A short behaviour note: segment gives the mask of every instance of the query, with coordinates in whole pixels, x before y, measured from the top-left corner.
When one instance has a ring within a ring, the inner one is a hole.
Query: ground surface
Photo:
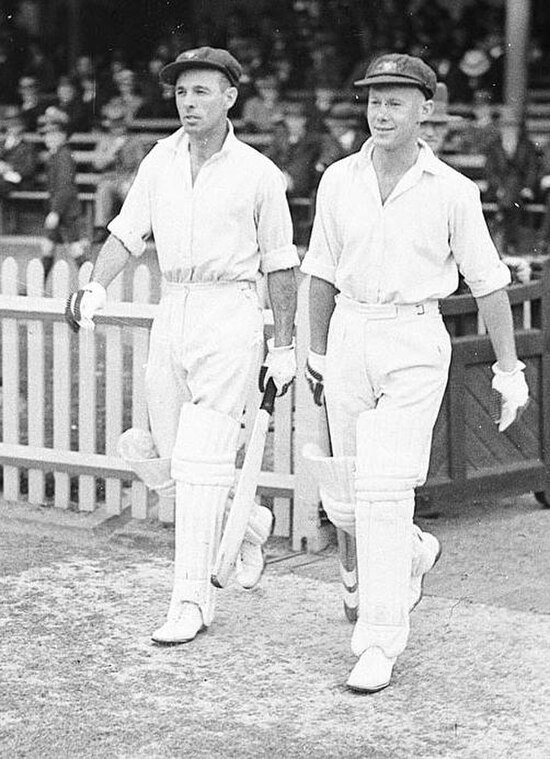
[[[250,593],[233,586],[219,594],[219,611],[213,627],[191,644],[172,648],[152,647],[149,634],[164,618],[171,580],[172,529],[123,521],[95,530],[93,521],[71,513],[61,520],[47,510],[33,513],[11,504],[0,504],[0,756],[36,759],[132,759],[294,757],[338,759],[414,759],[444,757],[542,759],[550,756],[550,511],[542,510],[530,495],[518,499],[471,504],[422,524],[444,540],[444,556],[426,581],[426,597],[413,615],[410,644],[396,665],[392,687],[374,696],[355,695],[344,688],[354,660],[348,648],[352,629],[342,614],[335,553],[330,549],[320,556],[286,555],[279,541],[270,545],[270,562],[260,588]]]

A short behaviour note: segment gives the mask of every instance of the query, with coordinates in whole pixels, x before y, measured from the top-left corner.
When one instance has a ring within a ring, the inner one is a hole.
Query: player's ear
[[[232,86],[228,86],[224,92],[228,111],[233,106],[237,100],[238,92],[237,87]]]
[[[421,107],[420,122],[427,120],[432,114],[434,110],[434,102],[431,98],[422,102]]]

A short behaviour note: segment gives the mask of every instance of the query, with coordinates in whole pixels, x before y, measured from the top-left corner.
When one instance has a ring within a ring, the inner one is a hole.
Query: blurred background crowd
[[[111,153],[106,140],[94,166],[112,186],[118,174],[125,173],[118,192],[121,198],[144,151],[132,147],[119,151],[143,119],[177,120],[171,87],[160,85],[157,72],[183,50],[205,44],[229,48],[244,66],[239,99],[231,114],[240,133],[270,136],[261,146],[286,174],[290,197],[310,198],[324,169],[333,161],[357,150],[368,135],[364,107],[353,91],[353,81],[362,76],[370,59],[383,52],[405,52],[422,57],[431,64],[446,87],[442,109],[446,143],[437,151],[484,154],[484,199],[514,213],[519,204],[546,201],[550,184],[550,147],[527,134],[526,121],[509,126],[504,108],[505,0],[281,0],[277,2],[171,0],[161,3],[96,0],[12,0],[0,9],[0,109],[2,128],[0,195],[9,193],[15,171],[19,188],[31,180],[36,163],[27,158],[15,166],[9,156],[26,134],[39,132],[47,121],[62,122],[67,135],[97,131],[111,136]],[[550,13],[543,2],[534,1],[528,52],[529,77],[542,79],[550,73]],[[515,220],[503,211],[504,245],[510,254],[518,248]],[[100,197],[95,217],[98,237],[116,207]],[[464,106],[461,124],[447,118],[447,101]],[[540,226],[540,250],[549,244],[550,217]]]

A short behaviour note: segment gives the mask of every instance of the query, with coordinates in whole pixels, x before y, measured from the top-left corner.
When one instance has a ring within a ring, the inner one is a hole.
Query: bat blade
[[[270,378],[260,408],[257,414],[231,507],[229,512],[211,576],[211,583],[218,588],[222,588],[226,586],[229,580],[240,550],[251,514],[261,469],[266,438],[276,393],[276,386]]]

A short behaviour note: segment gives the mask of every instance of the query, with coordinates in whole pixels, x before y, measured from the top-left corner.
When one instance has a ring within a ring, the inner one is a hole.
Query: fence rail
[[[30,504],[52,503],[55,508],[93,511],[101,501],[112,515],[127,509],[136,520],[155,516],[167,522],[174,518],[161,503],[159,507],[125,462],[115,454],[120,433],[131,426],[148,428],[143,381],[151,322],[155,314],[158,286],[148,265],[140,264],[111,283],[107,307],[98,315],[95,332],[71,333],[63,319],[66,296],[78,281],[88,281],[92,264],[87,263],[77,273],[72,262],[57,261],[46,296],[41,262],[35,258],[24,267],[11,255],[2,262],[0,272],[0,303],[2,383],[0,462],[3,468],[3,495],[8,502],[26,498]],[[550,396],[550,277],[546,268],[543,280],[510,288],[520,354],[526,363],[534,400],[522,423],[503,436],[497,434],[484,399],[490,398],[490,365],[493,353],[471,296],[464,295],[443,300],[442,310],[453,339],[454,348],[450,382],[435,432],[430,474],[424,490],[445,498],[471,495],[484,489],[545,490],[550,494],[547,453],[550,448],[547,400]],[[332,529],[323,518],[316,487],[304,465],[300,453],[304,444],[317,438],[325,418],[314,405],[302,371],[308,347],[307,279],[300,284],[296,332],[298,375],[291,392],[277,400],[258,492],[273,499],[277,535],[288,536],[294,549],[320,550],[329,541]],[[241,443],[245,448],[259,400],[259,390],[254,389],[243,417]],[[264,310],[265,337],[272,333],[272,313]]]

